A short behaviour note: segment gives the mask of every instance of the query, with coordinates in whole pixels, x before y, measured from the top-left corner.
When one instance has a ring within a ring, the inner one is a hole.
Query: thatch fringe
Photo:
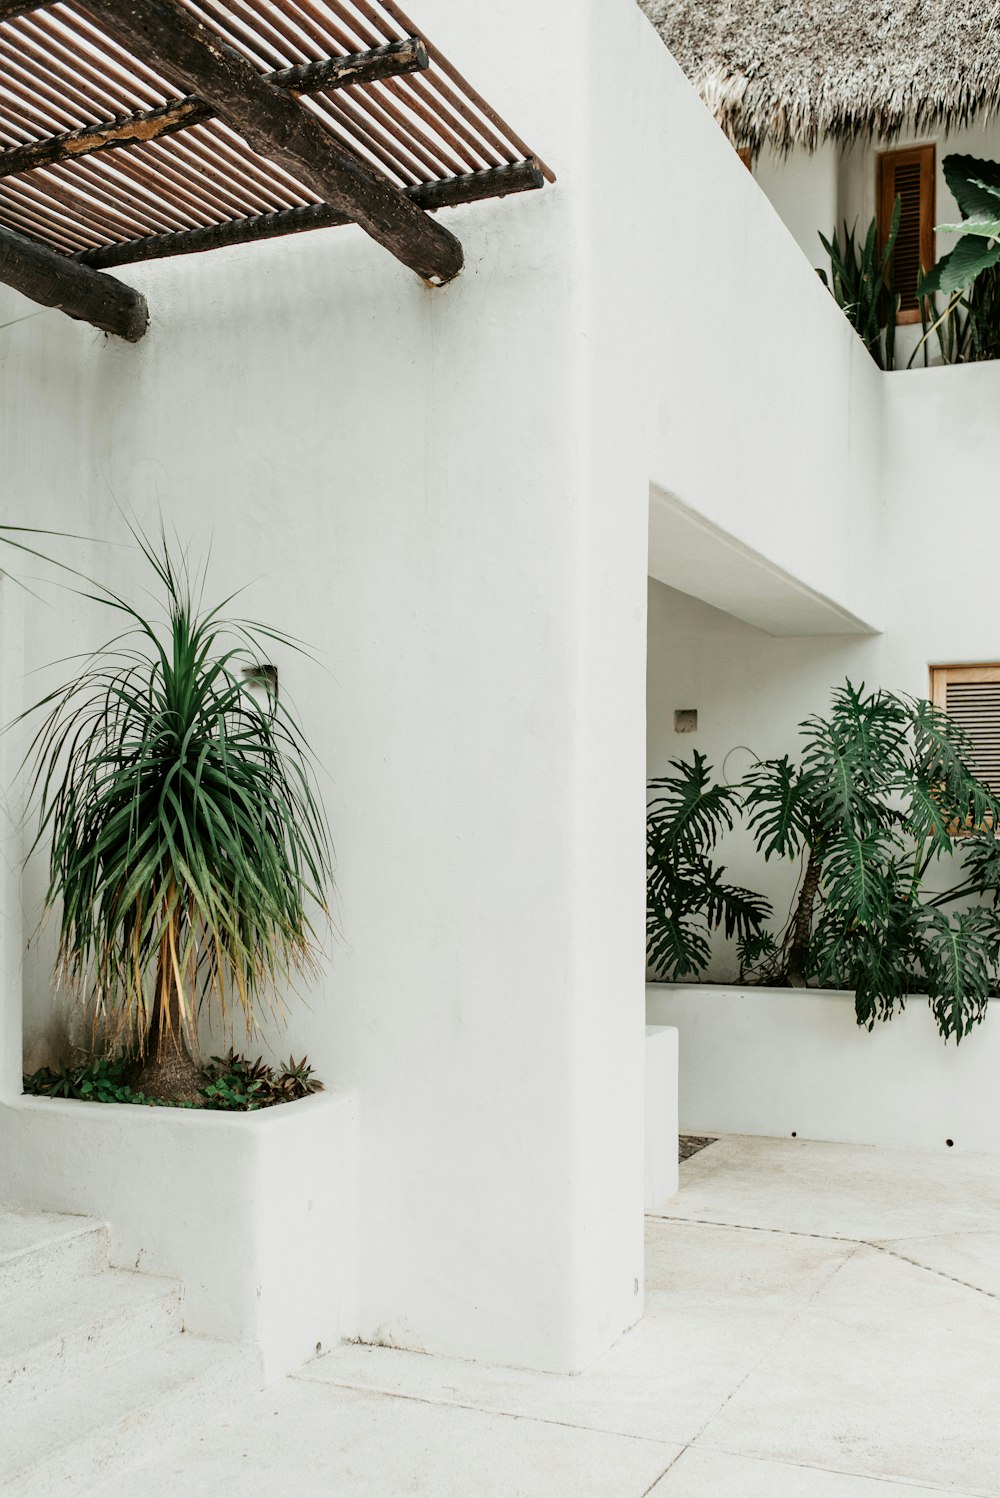
[[[784,153],[796,146],[812,150],[823,141],[876,137],[891,139],[904,131],[922,133],[935,127],[957,128],[1000,112],[1000,5],[990,0],[879,0],[871,7],[850,0],[649,0],[638,1],[695,87],[735,145],[757,152],[765,143]]]

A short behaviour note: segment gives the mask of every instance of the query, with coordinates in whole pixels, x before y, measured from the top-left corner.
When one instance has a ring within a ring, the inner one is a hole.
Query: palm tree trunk
[[[193,1102],[200,1106],[205,1102],[200,1092],[204,1082],[200,1064],[191,1054],[186,1036],[175,972],[169,950],[169,937],[165,934],[161,941],[157,970],[154,1002],[146,1044],[145,1058],[133,1082],[133,1088],[149,1096],[168,1100]]]
[[[814,846],[810,852],[802,888],[797,906],[786,971],[787,981],[791,987],[806,987],[806,965],[812,928],[813,911],[819,888],[822,864],[819,850]]]

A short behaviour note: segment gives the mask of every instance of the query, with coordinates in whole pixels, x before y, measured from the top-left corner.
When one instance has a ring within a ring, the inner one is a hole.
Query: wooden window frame
[[[1000,683],[1000,662],[989,662],[981,664],[938,665],[930,666],[931,700],[934,705],[945,711],[947,686],[952,682],[966,682],[992,684]]]
[[[930,669],[930,701],[943,712],[946,712],[947,690],[949,684],[965,682],[988,684],[1000,683],[1000,661],[977,664],[931,665]],[[975,829],[970,818],[964,826],[956,822],[950,825],[947,830],[951,837],[962,837],[976,830],[997,830],[988,817],[982,828]]]
[[[879,247],[883,248],[888,237],[895,198],[892,166],[918,163],[920,167],[919,247],[920,264],[925,274],[933,267],[935,260],[935,244],[934,223],[936,216],[936,146],[932,143],[879,153],[878,159],[877,196],[877,235]],[[907,325],[922,322],[919,308],[901,309],[896,318],[897,325]]]

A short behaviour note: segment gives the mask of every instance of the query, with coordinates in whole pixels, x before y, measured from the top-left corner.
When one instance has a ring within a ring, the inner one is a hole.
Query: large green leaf
[[[942,165],[945,180],[964,217],[997,215],[997,201],[1000,196],[1000,163],[967,155],[951,154],[944,158]]]
[[[702,850],[714,847],[722,833],[732,829],[740,800],[738,788],[711,783],[712,770],[704,755],[695,751],[691,761],[671,761],[670,768],[674,774],[649,781],[649,789],[655,793],[647,805],[647,838],[654,856],[661,861],[679,856],[695,859]]]
[[[955,225],[941,224],[936,226],[936,232],[966,234],[991,239],[1000,237],[1000,202],[997,203],[995,211],[989,214],[972,216]]]
[[[949,916],[938,910],[931,912],[923,930],[921,956],[926,988],[940,1032],[945,1039],[953,1038],[958,1042],[985,1017],[990,987],[991,972],[995,964],[1000,936],[995,912],[974,908]]]
[[[727,938],[737,937],[743,943],[760,932],[763,924],[772,914],[772,907],[769,900],[755,892],[742,887],[723,882],[721,875],[726,871],[721,868],[712,871],[706,882],[705,918],[711,928],[723,928]]]
[[[972,285],[981,272],[1000,262],[1000,242],[990,242],[974,234],[966,234],[949,254],[940,259],[928,274],[921,278],[918,289],[921,296],[931,296],[938,292],[947,294],[964,290]]]
[[[745,777],[745,805],[749,813],[746,825],[754,833],[758,851],[767,859],[773,857],[793,857],[800,851],[809,834],[809,781],[788,757],[755,763]]]
[[[827,908],[843,922],[868,928],[883,926],[888,918],[891,890],[887,874],[888,857],[885,843],[876,835],[860,836],[848,828],[827,849],[823,867],[821,889]]]
[[[656,977],[669,981],[679,981],[697,975],[707,967],[710,955],[709,943],[703,926],[695,920],[678,917],[669,912],[661,914],[655,922],[647,917],[647,958],[650,969]]]

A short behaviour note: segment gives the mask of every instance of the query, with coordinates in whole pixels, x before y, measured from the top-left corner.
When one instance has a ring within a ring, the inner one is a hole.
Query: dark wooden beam
[[[140,293],[118,281],[8,229],[0,227],[0,280],[34,301],[60,310],[68,315],[132,342],[138,341],[146,331],[148,316],[146,302]]]
[[[366,83],[428,69],[429,57],[424,42],[417,37],[404,40],[359,53],[316,61],[289,67],[265,75],[265,80],[294,94],[308,94],[349,87],[357,83]]]
[[[188,97],[174,100],[154,110],[138,112],[126,118],[83,127],[38,141],[0,151],[0,177],[9,176],[98,151],[151,140],[213,118],[213,111],[198,98]]]
[[[0,178],[99,151],[152,140],[214,118],[213,108],[194,95],[175,99],[161,107],[56,135],[42,140],[0,151]],[[355,84],[422,70],[428,66],[428,56],[422,40],[410,39],[361,53],[286,68],[263,75],[266,81],[298,95],[345,88]]]
[[[19,15],[43,8],[44,5],[51,3],[51,0],[0,0],[0,22],[13,18]]]
[[[343,225],[352,221],[323,203],[240,219],[204,228],[161,234],[80,252],[73,258],[90,267],[108,268],[141,261],[202,252],[316,229]],[[545,179],[541,168],[534,160],[517,165],[487,170],[409,189],[407,195],[422,208],[429,210],[543,188]]]
[[[458,274],[464,261],[460,244],[443,226],[435,222],[388,179],[342,147],[321,122],[287,92],[266,81],[252,64],[176,0],[84,0],[82,6],[97,22],[120,38],[137,56],[181,82],[189,92],[205,100],[228,125],[242,135],[258,154],[282,166],[337,211],[361,225],[373,238],[431,284],[444,285]]]

